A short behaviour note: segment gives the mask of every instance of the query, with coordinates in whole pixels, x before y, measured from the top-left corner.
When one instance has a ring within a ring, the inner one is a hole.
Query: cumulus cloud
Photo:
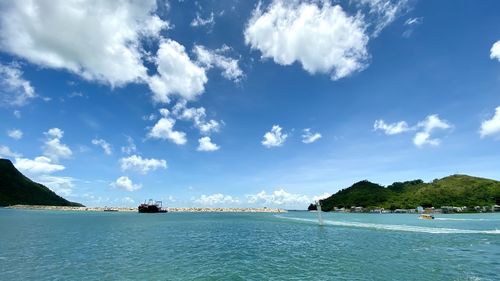
[[[368,56],[367,45],[370,37],[365,33],[365,23],[361,14],[351,16],[346,13],[340,5],[332,5],[328,2],[304,2],[276,0],[263,12],[260,5],[256,8],[244,31],[245,41],[253,49],[259,50],[264,58],[271,58],[277,63],[283,65],[290,65],[298,61],[306,71],[312,74],[317,73],[328,73],[334,81],[364,69],[367,65]]]
[[[101,147],[104,151],[106,155],[111,155],[112,153],[112,148],[110,144],[103,139],[94,139],[91,141],[93,145],[96,145]]]
[[[493,59],[498,59],[496,60],[500,61],[500,40],[496,42],[492,45],[490,52],[490,58]]]
[[[137,149],[137,148],[132,137],[128,136],[127,137],[127,146],[125,146],[121,147],[121,151],[126,154],[130,154],[135,152]]]
[[[203,137],[199,139],[199,145],[197,149],[199,151],[215,151],[219,149],[220,147],[214,143],[213,144],[210,137]]]
[[[437,129],[441,129],[442,130],[451,128],[451,124],[444,120],[441,120],[438,115],[434,114],[435,115],[430,115],[426,117],[426,119],[418,123],[417,127],[421,128],[421,131],[417,132],[417,133],[414,137],[413,142],[417,147],[421,147],[425,145],[438,146],[441,141],[437,138],[431,138],[431,133]]]
[[[29,100],[36,97],[35,90],[30,81],[23,79],[23,73],[18,65],[4,65],[0,63],[0,105],[13,106],[22,106],[26,104]]]
[[[62,138],[64,133],[65,132],[58,128],[52,128],[43,134],[51,138]]]
[[[68,158],[72,156],[72,150],[66,145],[60,142],[65,132],[58,128],[53,128],[44,133],[47,137],[44,145],[43,150],[44,155],[57,162],[61,158]]]
[[[442,141],[438,138],[432,138],[431,133],[437,130],[444,130],[452,128],[452,125],[445,120],[440,119],[436,113],[432,115],[428,115],[424,120],[419,122],[414,126],[409,126],[407,122],[403,121],[388,124],[384,120],[380,119],[375,121],[374,126],[374,131],[379,130],[383,131],[387,135],[394,135],[404,133],[410,131],[417,131],[413,138],[413,142],[417,147],[421,147],[427,145],[434,146],[438,146]]]
[[[240,68],[238,64],[238,59],[231,58],[225,55],[231,48],[225,45],[221,48],[213,50],[210,50],[200,45],[194,45],[193,51],[197,57],[196,61],[200,64],[206,69],[210,69],[214,67],[222,69],[222,76],[227,79],[236,82],[240,81],[244,77],[243,72]]]
[[[383,131],[386,135],[394,135],[398,134],[412,130],[405,121],[401,121],[396,123],[387,124],[384,120],[380,119],[375,121],[374,126],[374,130],[379,130]]]
[[[310,196],[302,194],[296,194],[287,192],[283,189],[273,191],[272,193],[267,193],[266,191],[262,191],[256,194],[246,195],[247,202],[251,204],[267,204],[271,205],[292,206],[302,205],[311,203],[320,199],[324,199],[332,194],[325,193],[321,195],[315,196]]]
[[[220,193],[215,193],[217,194],[207,195],[201,195],[200,197],[193,200],[196,203],[203,205],[209,205],[226,204],[230,204],[239,203],[239,199],[235,197],[233,197],[229,195],[225,195]]]
[[[151,158],[152,159],[143,158],[137,155],[132,155],[132,156],[120,159],[121,167],[123,171],[131,170],[139,172],[146,175],[149,171],[153,171],[161,168],[166,170],[167,164],[166,160],[161,159],[157,159]]]
[[[2,2],[0,12],[0,45],[3,50],[40,66],[59,69],[65,69],[77,74],[88,80],[96,80],[118,86],[131,82],[136,82],[147,78],[147,70],[142,62],[141,39],[149,37],[158,37],[161,30],[169,27],[167,23],[154,14],[156,7],[156,0],[95,1],[91,2],[74,0],[51,0],[49,1],[30,1],[26,2],[12,1]]]
[[[158,139],[169,140],[173,142],[178,145],[184,145],[187,141],[185,132],[175,131],[173,128],[175,124],[176,120],[170,117],[170,112],[166,109],[159,109],[162,116],[153,127],[152,127],[147,136],[149,138]]]
[[[492,117],[491,119],[484,120],[481,124],[480,130],[480,134],[481,138],[494,135],[499,135],[500,133],[500,106],[496,108],[495,113]]]
[[[131,179],[130,179],[126,176],[121,176],[114,182],[110,184],[113,187],[121,189],[128,191],[134,191],[138,190],[142,188],[142,184],[134,184]]]
[[[158,73],[150,77],[148,82],[150,88],[154,94],[153,98],[156,102],[163,103],[169,102],[172,95],[176,95],[187,100],[193,100],[204,92],[204,84],[208,81],[204,68],[196,64],[190,59],[185,50],[184,46],[173,40],[165,39],[160,43],[155,60]]]
[[[286,133],[282,133],[282,128],[278,125],[273,125],[273,126],[270,132],[266,132],[264,136],[264,138],[261,143],[263,145],[268,148],[282,146],[284,143],[288,136]]]
[[[320,139],[323,136],[319,133],[315,133],[311,132],[310,128],[307,128],[303,130],[302,138],[302,142],[306,144],[309,144],[314,142]]]
[[[67,196],[71,196],[72,194],[73,189],[76,185],[74,183],[75,179],[71,177],[65,177],[45,175],[41,175],[43,176],[37,177],[37,182],[38,182],[48,187],[53,191],[59,195],[66,197]]]
[[[199,130],[201,134],[208,135],[213,132],[217,132],[220,130],[222,121],[217,121],[212,119],[207,121],[205,108],[201,107],[196,108],[194,107],[187,107],[187,102],[184,100],[177,103],[173,108],[172,112],[174,117],[180,120],[188,121],[192,121],[195,127]]]
[[[16,168],[23,172],[26,172],[30,174],[49,174],[55,172],[64,170],[66,168],[62,165],[53,163],[53,161],[49,158],[44,156],[40,156],[33,159],[23,158],[16,158],[15,163]]]
[[[21,139],[23,136],[23,132],[21,130],[17,129],[14,129],[7,131],[7,135],[11,138],[17,140]]]
[[[21,157],[21,154],[14,152],[8,147],[3,145],[0,145],[0,157],[5,158],[14,158]]]

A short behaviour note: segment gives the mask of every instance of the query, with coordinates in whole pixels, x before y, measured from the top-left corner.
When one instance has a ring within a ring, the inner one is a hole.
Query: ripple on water
[[[316,279],[351,280],[468,280],[475,278],[482,280],[497,280],[500,257],[500,236],[479,232],[498,228],[498,221],[449,221],[423,222],[406,216],[354,216],[351,222],[348,216],[325,214],[326,227],[318,227],[313,216],[307,213],[289,214],[279,218],[269,214],[181,214],[147,215],[115,213],[111,215],[77,213],[0,211],[0,271],[5,280],[26,279],[49,280],[250,280],[293,280]],[[450,228],[475,231],[451,233]],[[439,227],[439,233],[427,230]],[[402,230],[409,227],[412,231]]]

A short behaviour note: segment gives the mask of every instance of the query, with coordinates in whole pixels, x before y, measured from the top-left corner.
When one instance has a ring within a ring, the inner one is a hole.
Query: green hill
[[[400,208],[414,208],[418,206],[428,207],[455,206],[465,206],[469,207],[480,206],[490,206],[494,204],[500,204],[500,181],[463,175],[453,175],[441,179],[437,179],[429,183],[425,183],[421,180],[417,180],[404,182],[396,182],[386,187],[365,180],[354,184],[350,187],[341,190],[329,197],[321,200],[322,210],[327,211],[331,211],[334,207],[343,208],[349,208],[352,206],[360,206],[366,208],[373,208],[380,207],[393,210]],[[308,209],[315,209],[315,206],[311,204]]]
[[[41,184],[34,182],[25,176],[15,168],[11,161],[6,159],[0,159],[0,206],[6,206],[19,204],[28,205],[42,205],[65,206],[84,206],[78,203],[71,202],[59,196],[48,188]]]

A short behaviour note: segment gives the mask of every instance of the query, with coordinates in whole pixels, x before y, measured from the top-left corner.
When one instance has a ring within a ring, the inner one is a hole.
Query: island
[[[500,211],[500,181],[465,175],[452,175],[426,183],[421,180],[416,180],[401,182],[396,182],[386,187],[366,180],[358,182],[347,188],[341,190],[327,198],[320,200],[322,211],[365,212],[416,212],[426,210],[430,212],[438,210],[445,213],[464,212],[475,212]],[[316,205],[312,202],[307,210],[316,210]]]
[[[84,207],[81,203],[71,202],[61,197],[45,186],[33,181],[18,171],[11,161],[7,159],[0,159],[0,206],[7,206],[19,204],[28,205],[66,206],[77,207]]]

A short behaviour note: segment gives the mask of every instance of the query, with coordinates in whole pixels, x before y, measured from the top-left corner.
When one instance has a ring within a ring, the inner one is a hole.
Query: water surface
[[[1,280],[198,280],[299,280],[312,279],[335,280],[500,280],[500,230],[500,214],[442,215],[432,221],[418,220],[416,215],[396,214],[344,214],[324,213],[325,225],[318,227],[315,213],[291,212],[284,214],[220,213],[178,213],[156,214],[41,211],[0,209],[0,264]]]

